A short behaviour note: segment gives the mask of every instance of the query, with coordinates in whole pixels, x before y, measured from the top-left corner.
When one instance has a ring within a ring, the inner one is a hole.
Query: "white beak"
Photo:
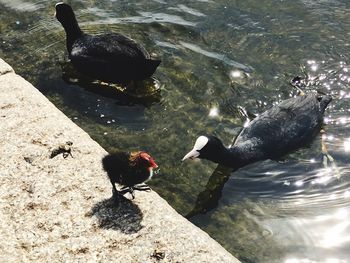
[[[59,5],[64,4],[64,2],[60,2],[55,4],[55,8]]]
[[[195,158],[199,156],[200,154],[197,150],[193,149],[183,157],[182,161],[183,161],[190,158]]]

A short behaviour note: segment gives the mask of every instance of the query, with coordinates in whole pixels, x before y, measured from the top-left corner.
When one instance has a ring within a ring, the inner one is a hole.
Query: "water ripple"
[[[205,14],[198,11],[194,9],[188,7],[182,4],[175,7],[171,7],[167,9],[172,10],[174,10],[187,13],[198,17],[203,17],[207,16]]]
[[[251,67],[247,66],[228,58],[226,55],[217,53],[215,52],[208,51],[194,44],[193,44],[186,42],[180,41],[179,43],[184,47],[190,50],[205,56],[219,60],[227,64],[234,67],[245,71],[246,72],[252,72],[253,69]]]
[[[164,13],[158,13],[156,14],[148,12],[140,12],[141,16],[123,17],[121,18],[107,17],[103,19],[90,21],[82,21],[79,23],[81,26],[92,25],[114,24],[139,23],[144,23],[144,24],[157,22],[160,23],[168,23],[180,25],[184,26],[188,26],[195,27],[197,23],[193,22],[187,21],[179,16],[166,14]],[[100,11],[100,15],[102,11]]]
[[[38,1],[34,3],[18,0],[10,0],[12,1],[4,0],[0,0],[0,3],[6,7],[12,9],[16,11],[23,12],[32,12],[40,9],[45,7],[46,6],[42,3],[40,3],[44,1]]]

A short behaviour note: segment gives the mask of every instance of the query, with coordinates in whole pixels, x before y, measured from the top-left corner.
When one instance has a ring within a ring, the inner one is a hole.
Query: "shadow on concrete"
[[[98,221],[99,227],[105,229],[118,230],[125,234],[132,234],[137,232],[143,228],[141,224],[142,219],[143,215],[139,207],[130,200],[126,198],[121,196],[117,203],[114,198],[106,199],[102,201],[95,204],[92,208],[88,216],[95,216]]]

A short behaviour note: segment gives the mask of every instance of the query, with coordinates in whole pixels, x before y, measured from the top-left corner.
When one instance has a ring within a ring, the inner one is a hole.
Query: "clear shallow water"
[[[0,56],[10,63],[17,72],[29,80],[74,121],[109,151],[116,149],[130,150],[145,149],[154,156],[161,167],[160,173],[151,183],[153,188],[181,213],[207,232],[243,262],[350,262],[350,225],[349,221],[350,185],[349,172],[350,150],[350,121],[349,104],[350,94],[349,23],[350,2],[346,1],[309,0],[289,1],[256,0],[238,1],[106,1],[70,1],[84,30],[90,34],[111,31],[124,33],[143,43],[149,51],[156,53],[163,61],[155,75],[161,86],[160,96],[150,102],[131,101],[121,96],[109,98],[82,87],[65,82],[62,77],[62,65],[65,60],[65,35],[60,25],[53,17],[55,3],[50,1],[0,0]],[[296,91],[287,83],[296,75],[308,77],[311,84],[305,91],[317,89],[332,94],[334,99],[326,114],[326,142],[335,162],[324,165],[319,136],[308,146],[277,161],[270,160],[253,164],[232,173],[206,161],[181,163],[180,159],[192,146],[199,134],[215,134],[228,146],[246,120],[239,109],[258,114],[279,101],[295,95]]]

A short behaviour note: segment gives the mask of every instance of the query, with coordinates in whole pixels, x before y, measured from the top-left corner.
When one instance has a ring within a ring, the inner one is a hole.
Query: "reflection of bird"
[[[234,144],[231,148],[226,148],[219,139],[213,136],[200,136],[197,140],[193,149],[182,159],[195,158],[203,158],[236,169],[256,161],[277,158],[306,144],[319,132],[322,124],[324,111],[331,100],[330,96],[319,97],[314,93],[285,100],[263,113],[252,121],[248,126],[243,129],[236,139]]]
[[[205,213],[216,207],[217,207],[218,203],[221,198],[223,189],[231,174],[231,169],[220,165],[219,164],[210,177],[203,191],[200,192],[197,197],[193,208],[185,217],[189,219],[199,214]]]
[[[118,152],[110,154],[106,156],[102,159],[103,168],[107,173],[110,180],[112,184],[113,190],[113,195],[118,194],[123,194],[127,192],[130,192],[134,198],[133,190],[151,190],[146,184],[138,185],[150,180],[153,174],[153,169],[159,168],[158,167],[153,158],[149,154],[141,151],[137,152],[133,152],[129,153],[125,152]],[[124,187],[119,191],[117,190],[115,184],[117,183]]]
[[[161,61],[151,59],[149,53],[139,44],[127,37],[117,33],[102,34],[93,36],[83,33],[79,26],[72,8],[67,4],[59,2],[56,6],[56,17],[63,27],[66,33],[66,41],[69,57],[76,70],[86,75],[103,81],[112,82],[122,82],[132,80],[141,80],[151,76],[159,65]]]

